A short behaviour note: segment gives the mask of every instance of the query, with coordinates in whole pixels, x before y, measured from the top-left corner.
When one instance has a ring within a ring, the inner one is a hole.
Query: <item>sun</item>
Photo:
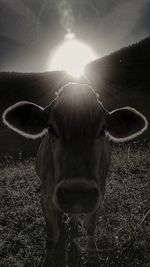
[[[66,71],[73,76],[78,77],[84,72],[84,68],[87,63],[96,59],[96,55],[92,49],[84,43],[76,39],[74,35],[74,34],[69,33],[71,34],[67,34],[64,43],[60,46],[59,46],[51,60],[49,66],[50,70],[64,70]]]

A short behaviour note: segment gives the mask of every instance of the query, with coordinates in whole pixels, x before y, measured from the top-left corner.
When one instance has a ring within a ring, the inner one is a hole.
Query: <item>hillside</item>
[[[86,67],[86,73],[94,89],[99,92],[101,99],[103,103],[109,110],[123,106],[131,106],[136,108],[144,114],[150,122],[150,74],[150,37],[149,37],[137,43],[132,45],[128,47],[123,48],[107,56],[89,63]],[[147,131],[144,136],[146,137],[150,137],[150,131]]]
[[[100,59],[94,61],[90,63],[86,66],[86,71],[92,80],[93,83],[99,86],[99,82],[98,77],[107,82],[109,82],[124,86],[126,83],[130,85],[138,85],[142,83],[149,85],[150,80],[149,76],[150,66],[150,37],[149,37],[137,43],[132,45],[128,47],[125,47],[111,54]],[[92,78],[92,73],[97,75],[97,80]]]
[[[140,42],[122,49],[100,59],[93,61],[86,66],[85,73],[93,87],[100,95],[101,100],[105,106],[109,110],[123,106],[131,106],[136,108],[146,116],[150,122],[150,52],[150,36]],[[54,92],[58,90],[62,85],[70,81],[87,82],[83,76],[80,80],[77,80],[62,71],[52,71],[54,72],[38,73],[14,73],[0,72],[0,116],[7,107],[19,101],[25,100],[28,101],[32,101],[43,106],[47,105],[54,97]],[[29,143],[31,155],[33,150],[34,155],[37,145],[34,145],[35,149],[32,148],[33,141],[25,140],[17,135],[6,129],[1,122],[0,125],[1,132],[0,146],[1,147],[0,160],[6,154],[12,155],[12,151],[14,150],[14,143],[15,145],[16,153],[25,148]],[[141,138],[150,137],[150,131],[148,131]],[[9,138],[9,146],[5,145]]]

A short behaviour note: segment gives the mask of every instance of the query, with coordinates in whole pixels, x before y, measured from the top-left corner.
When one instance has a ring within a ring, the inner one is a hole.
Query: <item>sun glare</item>
[[[84,68],[86,64],[95,59],[96,59],[96,55],[92,49],[82,42],[76,39],[75,38],[73,34],[67,34],[64,42],[56,51],[50,63],[50,70],[64,70],[66,71],[73,76],[78,77],[84,72]]]

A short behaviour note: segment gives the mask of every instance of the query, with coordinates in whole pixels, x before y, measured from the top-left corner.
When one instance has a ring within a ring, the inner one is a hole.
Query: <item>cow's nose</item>
[[[58,209],[59,209],[64,212],[69,213],[91,213],[98,207],[101,202],[101,195],[100,190],[98,186],[94,180],[89,180],[81,178],[80,181],[75,179],[71,179],[63,180],[58,184],[55,191],[53,200]]]

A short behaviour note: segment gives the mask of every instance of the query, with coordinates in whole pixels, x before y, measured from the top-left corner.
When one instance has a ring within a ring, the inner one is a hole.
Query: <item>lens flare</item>
[[[66,34],[66,38],[64,42],[56,51],[50,63],[50,70],[64,70],[66,71],[73,76],[78,77],[84,72],[84,68],[87,63],[96,59],[96,55],[92,49],[84,43],[76,39],[73,33]]]

